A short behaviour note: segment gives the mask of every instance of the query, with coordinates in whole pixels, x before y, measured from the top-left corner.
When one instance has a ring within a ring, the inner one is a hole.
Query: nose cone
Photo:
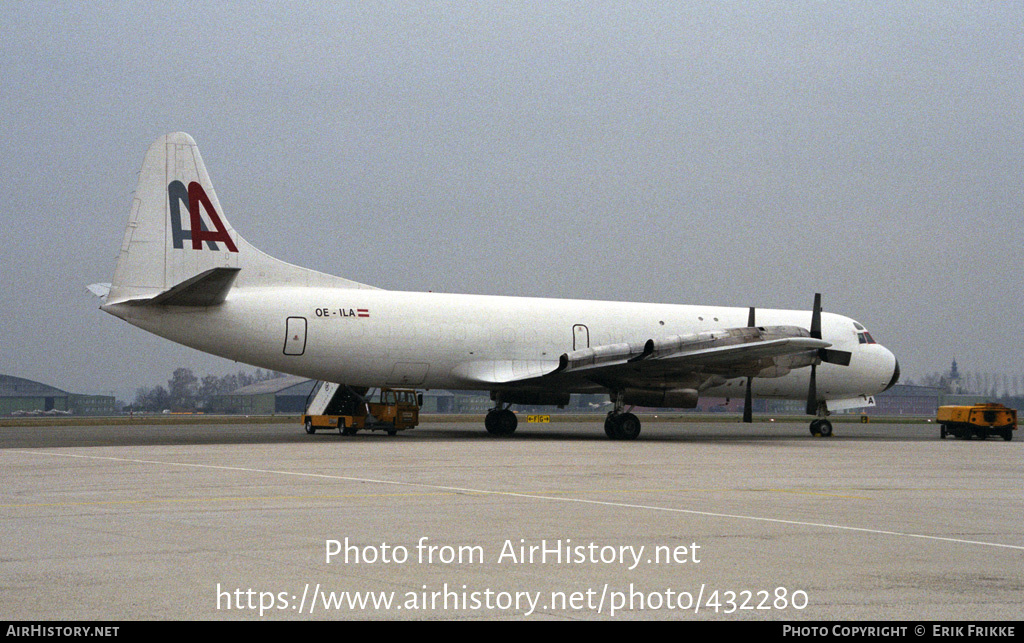
[[[893,361],[894,363],[892,376],[890,381],[887,386],[882,390],[888,390],[894,386],[898,382],[900,375],[900,370],[898,362],[894,356]]]

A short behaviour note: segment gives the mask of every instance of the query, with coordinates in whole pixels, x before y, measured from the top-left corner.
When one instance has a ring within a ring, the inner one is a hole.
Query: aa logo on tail
[[[218,242],[223,242],[230,252],[239,252],[202,186],[196,182],[190,182],[187,188],[181,181],[173,181],[167,185],[170,208],[173,248],[184,249],[184,240],[191,240],[192,249],[201,251],[204,240],[210,250],[219,251]],[[189,214],[189,229],[184,229],[180,205],[183,201],[187,205]],[[204,208],[209,219],[215,230],[209,230],[200,213],[200,205]]]

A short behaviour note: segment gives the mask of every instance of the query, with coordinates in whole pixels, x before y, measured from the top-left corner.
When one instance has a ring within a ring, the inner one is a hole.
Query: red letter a
[[[224,242],[230,252],[239,252],[228,234],[218,214],[214,208],[202,186],[196,182],[191,182],[188,187],[192,249],[201,250],[203,241]],[[209,231],[203,230],[201,221],[199,208],[200,204],[205,208],[216,231]]]

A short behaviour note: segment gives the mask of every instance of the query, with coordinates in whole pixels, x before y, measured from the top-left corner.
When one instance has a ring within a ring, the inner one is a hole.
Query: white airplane
[[[605,420],[605,432],[613,439],[636,439],[641,428],[632,406],[693,408],[700,396],[745,397],[744,421],[750,422],[752,396],[805,400],[813,435],[831,435],[830,411],[874,404],[872,396],[893,386],[900,376],[896,358],[852,318],[821,312],[819,294],[807,311],[387,291],[280,261],[256,249],[235,232],[225,217],[194,140],[185,133],[171,133],[154,142],[145,156],[112,283],[90,286],[90,290],[106,297],[101,309],[147,331],[198,350],[269,369],[364,389],[381,386],[489,390],[495,405],[484,420],[488,433],[510,436],[518,426],[511,404],[566,405],[571,393],[608,393],[614,406]]]

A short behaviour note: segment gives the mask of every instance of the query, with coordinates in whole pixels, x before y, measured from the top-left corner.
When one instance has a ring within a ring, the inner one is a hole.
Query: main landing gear
[[[638,437],[641,431],[641,424],[639,419],[632,413],[624,409],[624,403],[621,395],[616,395],[614,410],[608,413],[604,426],[606,435],[610,438],[616,440],[632,440]],[[499,393],[495,397],[496,406],[488,412],[485,418],[485,428],[490,435],[505,437],[512,436],[517,427],[518,421],[517,417],[510,409],[511,404],[503,401]]]
[[[625,405],[622,394],[612,395],[614,403],[614,409],[608,413],[605,423],[605,432],[608,437],[614,440],[632,440],[638,437],[641,431],[641,424],[638,418],[632,413],[624,410]]]

